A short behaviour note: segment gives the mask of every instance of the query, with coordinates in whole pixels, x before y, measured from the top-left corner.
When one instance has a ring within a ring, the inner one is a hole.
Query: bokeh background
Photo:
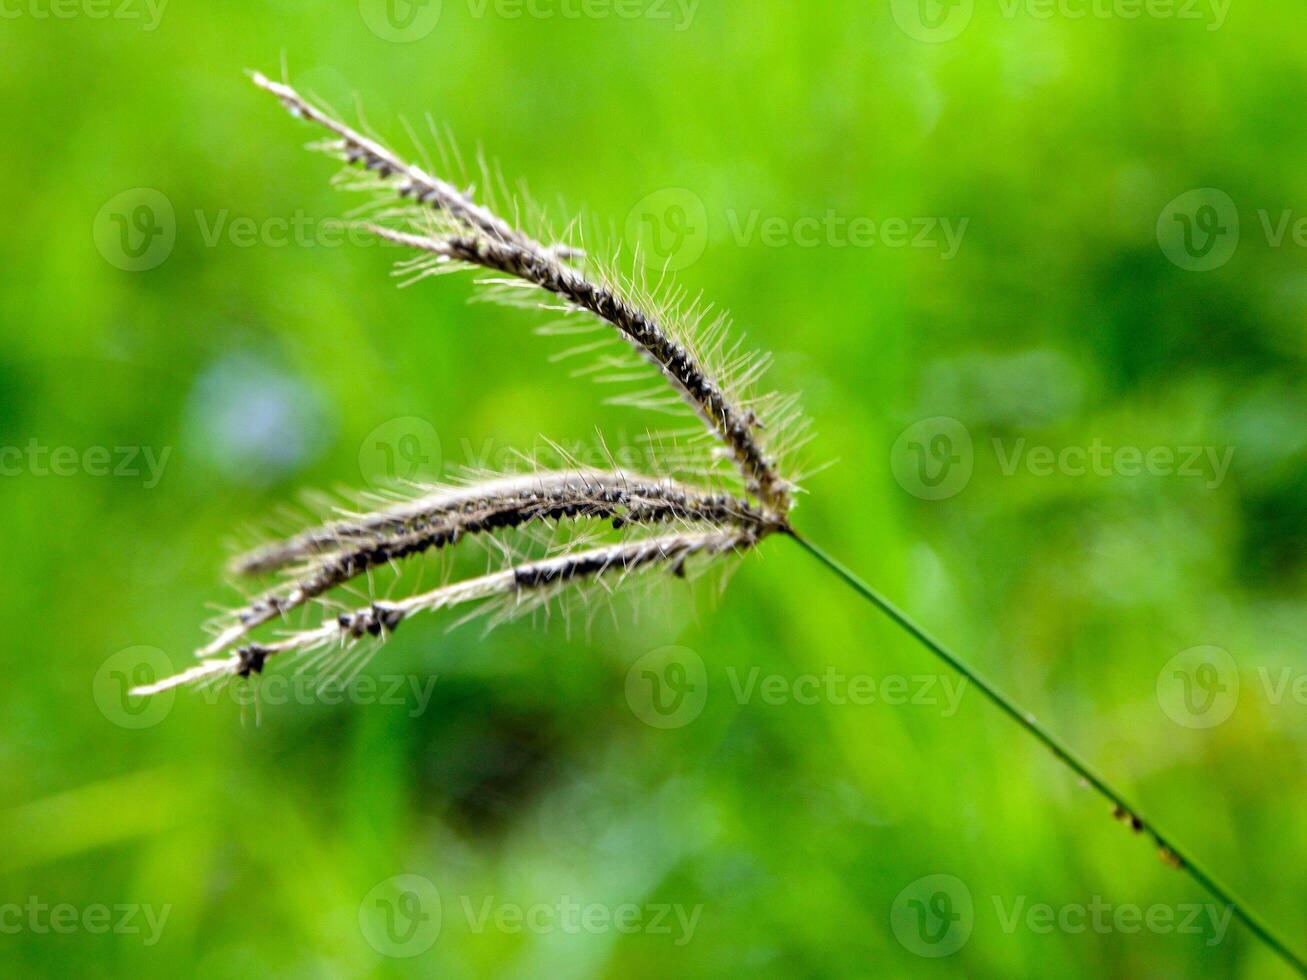
[[[731,310],[754,343],[775,353],[774,385],[802,392],[819,434],[797,521],[1063,734],[1301,948],[1307,922],[1307,645],[1307,262],[1302,11],[1297,3],[972,2],[664,3],[659,0],[296,4],[13,0],[0,23],[5,235],[0,237],[1,612],[8,678],[0,692],[0,971],[9,976],[948,976],[1287,976],[1281,965],[1209,902],[1010,722],[956,680],[790,543],[775,539],[737,571],[724,597],[681,587],[580,630],[523,621],[490,632],[431,619],[403,630],[345,693],[267,686],[261,708],[191,691],[144,705],[123,697],[128,684],[190,657],[232,545],[311,489],[369,486],[393,461],[443,469],[512,446],[639,433],[642,417],[602,406],[604,391],[547,363],[559,341],[532,335],[533,314],[480,304],[465,277],[395,290],[389,249],[346,239],[327,221],[354,205],[329,187],[333,166],[301,149],[314,135],[247,82],[244,69],[281,73],[406,148],[405,123],[433,117],[547,202],[561,201],[676,266],[681,283]],[[670,714],[651,709],[650,675],[694,687]]]

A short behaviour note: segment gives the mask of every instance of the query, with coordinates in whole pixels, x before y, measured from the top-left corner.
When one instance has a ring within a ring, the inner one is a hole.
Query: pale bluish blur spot
[[[222,357],[199,376],[187,402],[186,429],[190,447],[232,483],[260,487],[290,476],[316,459],[328,441],[330,428],[320,395],[301,379],[247,352]]]

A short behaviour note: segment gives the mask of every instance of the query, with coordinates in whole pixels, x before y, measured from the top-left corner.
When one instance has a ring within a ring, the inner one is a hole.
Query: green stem
[[[976,687],[994,704],[1042,743],[1069,768],[1115,806],[1118,812],[1131,818],[1135,827],[1152,838],[1164,858],[1182,869],[1223,904],[1265,944],[1301,975],[1307,978],[1307,963],[1282,940],[1241,900],[1210,874],[1186,851],[1148,819],[1118,790],[1011,698],[936,640],[906,614],[833,557],[798,533],[790,531],[791,536],[814,557]]]

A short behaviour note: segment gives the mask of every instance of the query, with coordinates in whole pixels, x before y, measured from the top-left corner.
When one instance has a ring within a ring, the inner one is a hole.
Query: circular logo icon
[[[1213,646],[1198,646],[1183,651],[1170,659],[1157,676],[1157,694],[1159,703],[1165,714],[1178,724],[1191,729],[1213,728],[1229,719],[1237,706],[1240,690],[1240,681],[1237,665],[1231,654],[1222,648]]]
[[[910,494],[924,500],[940,500],[952,497],[961,492],[970,481],[974,467],[974,451],[970,431],[959,421],[950,417],[940,416],[919,421],[910,426],[899,435],[891,450],[891,468],[897,482]]]
[[[936,958],[949,956],[961,949],[969,939],[974,925],[974,906],[970,890],[959,878],[946,874],[934,874],[917,879],[899,893],[891,908],[891,927],[899,942],[911,952],[923,957]]]
[[[150,646],[135,646],[121,650],[107,658],[96,672],[92,686],[93,699],[101,712],[111,723],[126,729],[142,729],[155,726],[165,719],[172,709],[175,696],[174,689],[148,696],[132,695],[133,688],[151,684],[175,672],[170,658],[160,649]]]
[[[676,271],[692,265],[705,253],[708,236],[708,217],[704,202],[693,192],[684,188],[666,188],[649,194],[634,206],[628,214],[625,226],[625,242],[649,269]]]
[[[966,29],[972,18],[974,10],[974,0],[891,0],[892,14],[900,29],[911,38],[928,43],[941,43],[954,39]]]
[[[399,43],[413,42],[423,39],[435,29],[442,11],[442,0],[359,0],[360,13],[367,27],[382,40]]]
[[[386,488],[420,479],[438,477],[441,465],[441,442],[434,426],[427,420],[416,417],[400,417],[385,422],[370,432],[361,443],[358,456],[360,472],[366,482],[374,488]]]
[[[663,646],[650,651],[639,658],[628,671],[625,684],[625,694],[628,705],[637,718],[654,728],[667,730],[684,727],[698,718],[705,706],[708,692],[707,670],[702,659],[694,650],[679,646]]]
[[[1235,253],[1240,240],[1240,218],[1235,202],[1226,192],[1214,188],[1198,188],[1180,195],[1167,204],[1159,216],[1156,228],[1157,238],[1162,251],[1173,264],[1188,271],[1210,271],[1225,265]]]
[[[97,249],[105,260],[118,269],[135,272],[153,269],[163,263],[172,252],[176,238],[176,218],[172,202],[158,190],[142,187],[126,190],[116,195],[104,204],[96,215],[93,226],[93,238]]]
[[[382,881],[371,889],[360,904],[358,914],[360,930],[370,946],[383,955],[395,958],[408,958],[420,955],[430,949],[439,937],[443,912],[440,895],[434,883],[422,876],[411,874],[400,874]]]

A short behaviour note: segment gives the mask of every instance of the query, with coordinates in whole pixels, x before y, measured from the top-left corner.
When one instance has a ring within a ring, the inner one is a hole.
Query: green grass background
[[[1307,674],[1307,412],[1304,248],[1271,244],[1258,212],[1306,214],[1302,9],[1290,0],[1232,4],[1225,18],[1052,16],[978,0],[966,30],[942,44],[909,37],[887,3],[702,3],[684,31],[673,20],[508,16],[453,0],[421,41],[392,44],[369,30],[356,4],[169,2],[154,31],[140,20],[38,17],[48,7],[24,0],[0,25],[0,109],[7,134],[0,247],[0,446],[172,448],[162,480],[24,473],[0,479],[0,614],[9,675],[0,692],[0,903],[171,906],[161,938],[0,923],[0,972],[8,976],[947,976],[1286,976],[1238,924],[1221,939],[1158,930],[1005,928],[999,905],[1179,907],[1208,899],[972,690],[958,706],[739,703],[732,675],[935,675],[937,664],[787,542],[774,539],[740,569],[720,601],[700,589],[579,629],[411,624],[368,672],[436,680],[430,705],[265,705],[259,726],[237,705],[182,692],[157,725],[132,731],[96,704],[97,670],[116,651],[145,644],[184,664],[221,586],[221,564],[237,533],[311,489],[360,485],[359,447],[388,419],[429,419],[450,462],[462,440],[501,447],[635,429],[639,416],[602,408],[602,391],[546,363],[558,342],[531,335],[532,314],[467,303],[465,278],[395,290],[387,249],[205,242],[215,220],[333,217],[351,205],[327,186],[332,166],[301,151],[310,136],[240,74],[255,67],[302,83],[401,142],[403,119],[432,114],[534,191],[618,227],[647,194],[684,187],[705,204],[708,240],[680,281],[733,311],[753,342],[776,353],[775,385],[802,392],[830,468],[810,480],[795,519],[1002,684],[1135,797],[1302,949],[1307,921],[1307,704],[1268,696],[1264,679]],[[1234,447],[1233,467],[1219,487],[1181,476],[1004,475],[991,446]],[[793,220],[832,212],[847,218],[966,217],[966,237],[952,261],[933,248],[741,245],[730,217]],[[463,905],[521,908],[566,897],[581,904],[703,907],[693,936],[473,928]],[[1167,260],[1154,229],[1168,201],[1195,187],[1220,188],[1238,205],[1242,241],[1222,268],[1192,273]],[[948,500],[921,501],[893,478],[892,447],[905,428],[938,415],[962,421],[977,447],[972,481]],[[660,731],[639,720],[624,695],[630,664],[665,643],[690,648],[707,665],[708,701],[691,725]],[[1236,661],[1242,692],[1230,720],[1209,730],[1180,726],[1162,709],[1157,678],[1173,655],[1201,644],[1225,648]],[[426,877],[442,895],[443,929],[431,949],[409,960],[380,955],[358,924],[373,886],[399,873]],[[176,209],[176,247],[157,269],[123,272],[96,251],[95,216],[116,194],[156,188]],[[890,926],[895,898],[933,874],[954,875],[974,899],[971,937],[948,958],[920,957]]]

